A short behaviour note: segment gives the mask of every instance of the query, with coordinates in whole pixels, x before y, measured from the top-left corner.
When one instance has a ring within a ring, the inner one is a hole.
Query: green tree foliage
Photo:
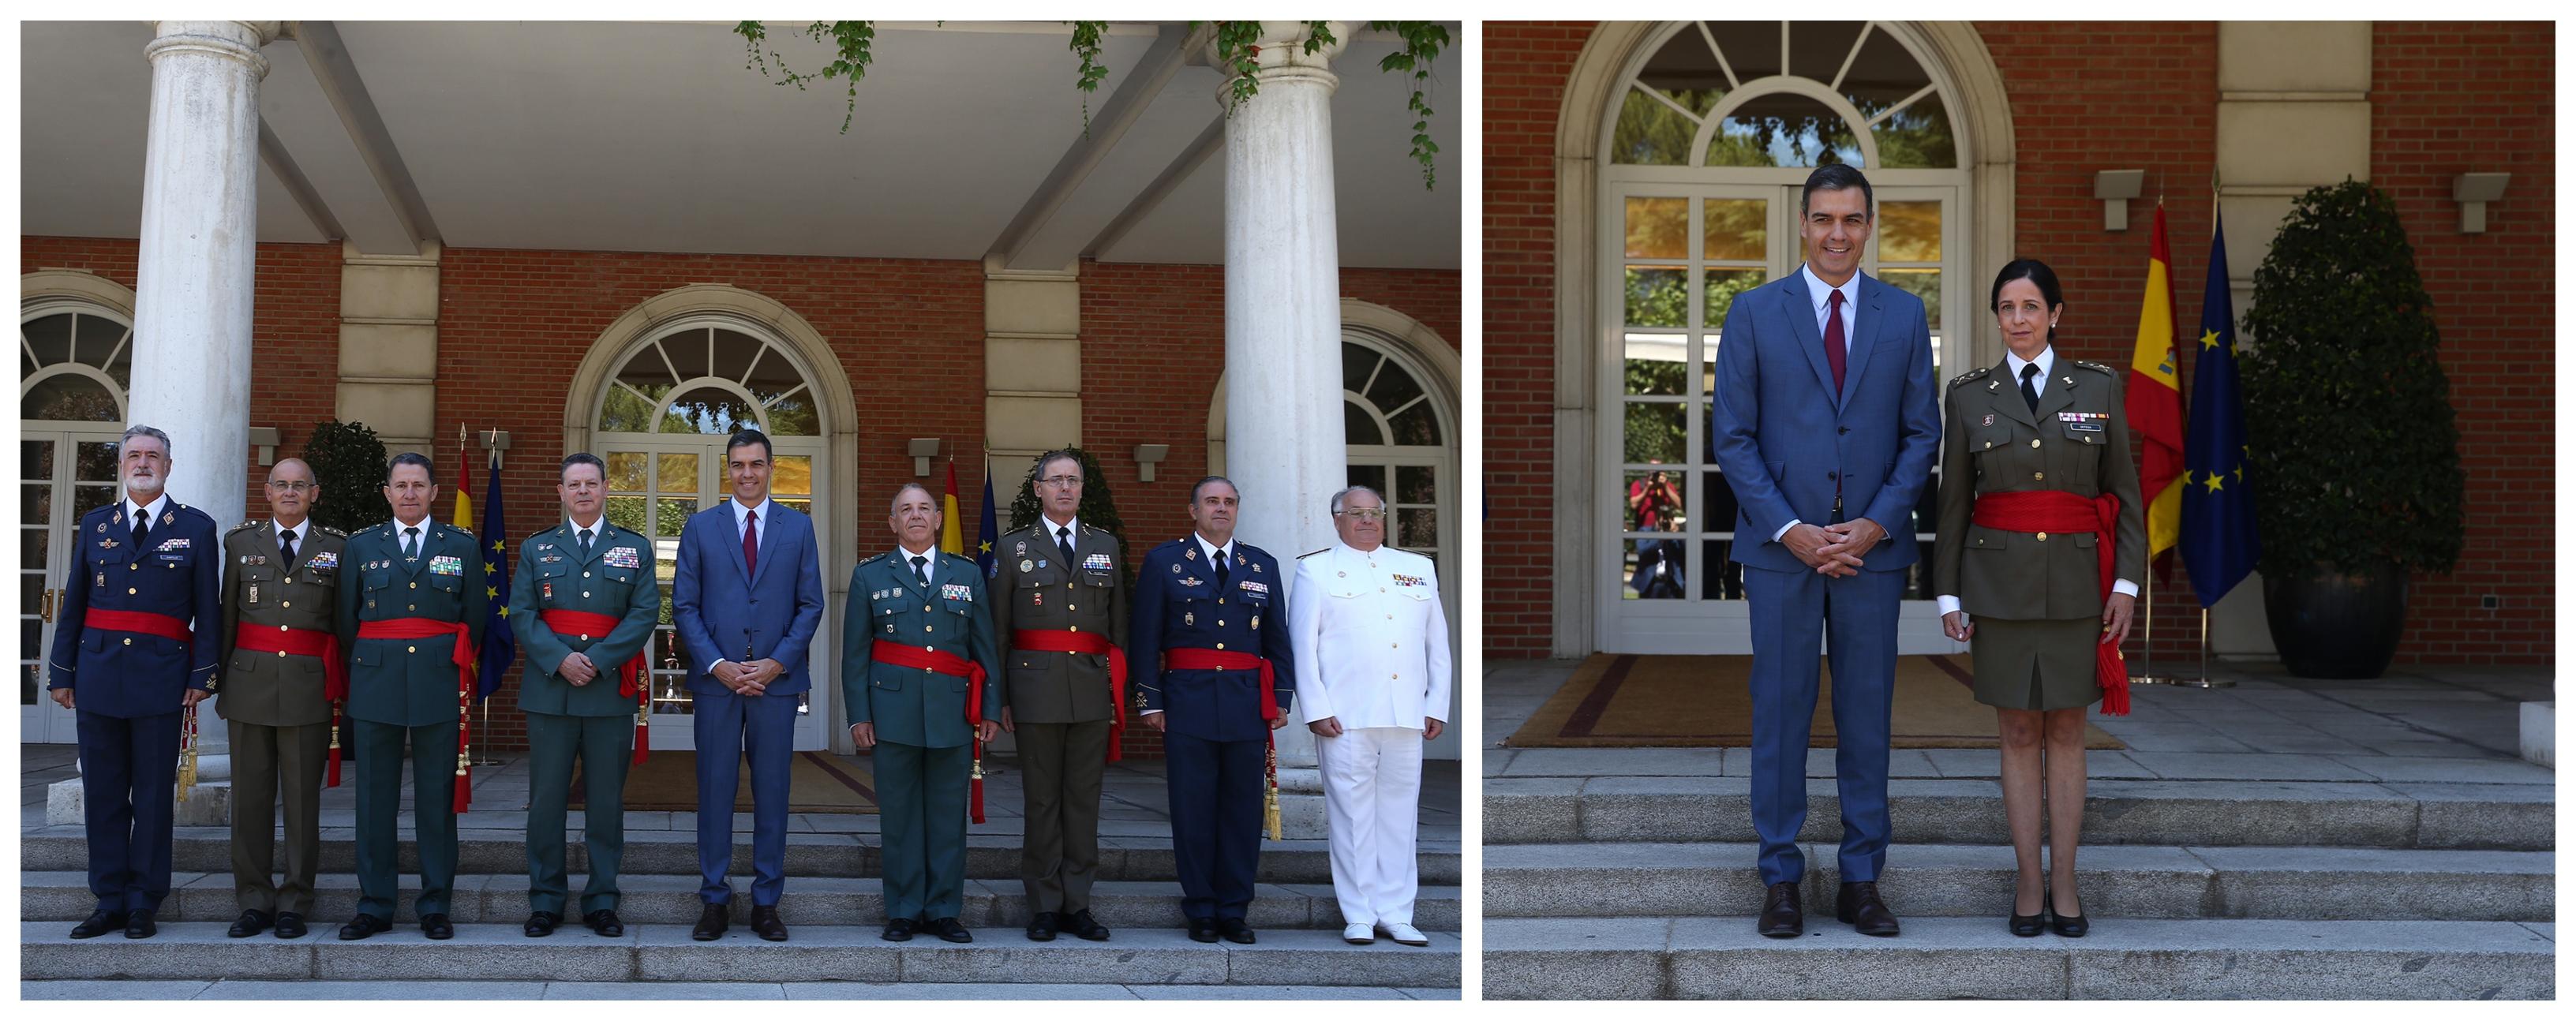
[[[317,423],[302,455],[319,485],[320,500],[312,508],[311,519],[322,525],[350,533],[392,519],[392,513],[383,493],[389,459],[388,451],[372,429],[360,423],[331,421]]]
[[[2243,322],[2253,347],[2243,358],[2249,481],[2255,491],[2263,553],[2260,570],[2284,578],[2325,563],[2350,572],[2393,562],[2408,570],[2448,573],[2462,548],[2464,475],[2458,453],[2458,436],[2429,300],[2393,201],[2383,191],[2349,180],[2301,195],[2256,274],[2253,303]]]

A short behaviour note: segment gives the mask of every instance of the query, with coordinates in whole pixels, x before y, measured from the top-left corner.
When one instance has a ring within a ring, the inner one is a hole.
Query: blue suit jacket
[[[1146,554],[1135,588],[1127,651],[1139,709],[1165,711],[1168,731],[1212,741],[1259,741],[1270,731],[1260,714],[1257,671],[1162,670],[1161,655],[1170,648],[1202,648],[1264,656],[1273,667],[1275,703],[1284,717],[1290,712],[1296,675],[1285,597],[1286,579],[1272,555],[1238,540],[1233,546],[1236,562],[1229,565],[1229,591],[1218,591],[1214,570],[1195,536],[1159,545]]]
[[[1772,536],[1792,519],[1819,526],[1829,523],[1839,485],[1845,521],[1865,517],[1885,528],[1890,538],[1863,556],[1864,570],[1900,570],[1920,560],[1911,518],[1938,452],[1940,426],[1930,343],[1923,304],[1912,295],[1863,274],[1843,387],[1835,392],[1803,271],[1740,294],[1724,321],[1711,404],[1710,457],[1720,467],[1739,504],[1731,559],[1749,566],[1782,571],[1810,569]]]
[[[214,690],[218,659],[219,571],[224,555],[214,521],[203,512],[170,499],[150,532],[151,550],[135,549],[121,499],[84,515],[71,538],[75,549],[50,657],[48,689],[74,688],[77,710],[121,719],[180,713],[186,689]],[[185,643],[156,636],[86,628],[82,620],[90,609],[150,612],[189,622],[196,639]]]
[[[760,524],[757,572],[747,570],[730,497],[713,508],[691,516],[684,527],[674,577],[673,619],[690,664],[689,690],[700,695],[731,694],[710,672],[718,660],[776,659],[785,672],[765,689],[767,697],[793,696],[808,690],[807,657],[825,608],[817,546],[809,517],[771,500]]]

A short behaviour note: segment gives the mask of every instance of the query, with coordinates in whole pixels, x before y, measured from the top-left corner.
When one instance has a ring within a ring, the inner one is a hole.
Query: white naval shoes
[[[1377,929],[1386,933],[1390,939],[1397,943],[1409,946],[1429,946],[1429,939],[1415,927],[1407,923],[1391,923],[1380,924]]]
[[[1374,943],[1375,938],[1372,926],[1367,923],[1353,923],[1345,926],[1341,937],[1348,943],[1356,945],[1366,945]]]

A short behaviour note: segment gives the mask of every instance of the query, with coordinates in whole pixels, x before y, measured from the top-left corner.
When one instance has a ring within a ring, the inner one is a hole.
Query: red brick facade
[[[2540,663],[2552,659],[2552,360],[2554,292],[2554,41],[2546,24],[2379,24],[2373,26],[2371,179],[2395,197],[2436,308],[2468,477],[2466,550],[2453,575],[2416,578],[2399,662]],[[2133,348],[2153,196],[2163,195],[2175,259],[2177,323],[2197,323],[2212,227],[2217,103],[2215,23],[1978,23],[2003,80],[2016,132],[2016,255],[2041,258],[2058,271],[2069,302],[2058,344],[2071,356],[2125,365]],[[1592,33],[1592,23],[1487,23],[1485,35],[1485,426],[1491,514],[1487,535],[1523,537],[1486,545],[1485,649],[1498,656],[1547,656],[1552,644],[1553,549],[1528,537],[1550,536],[1559,493],[1553,492],[1556,202],[1554,139],[1572,65]],[[2506,200],[2490,205],[2487,234],[2460,234],[2449,181],[2470,169],[2513,172]],[[2132,231],[2104,232],[2091,177],[2100,168],[2145,168],[2149,201],[2132,204]],[[2195,607],[2180,567],[2156,595],[2159,622],[2187,620]],[[2196,648],[2196,631],[2158,627],[2159,656]],[[2480,610],[2481,595],[2501,596],[2500,610]]]
[[[562,455],[562,416],[572,375],[606,328],[646,298],[688,284],[722,283],[759,293],[791,308],[829,340],[861,411],[857,480],[834,480],[835,488],[868,501],[915,477],[901,441],[935,434],[962,457],[958,475],[961,522],[970,538],[980,515],[981,474],[974,459],[984,437],[984,272],[976,262],[511,250],[448,248],[441,254],[436,450],[443,486],[457,475],[456,429],[510,431],[504,497],[513,542],[558,520],[552,468]],[[1086,264],[1083,279],[1084,434],[1108,474],[1134,541],[1176,536],[1186,530],[1185,487],[1205,471],[1205,418],[1223,360],[1223,276],[1221,267]],[[315,423],[331,419],[338,376],[340,248],[336,245],[259,245],[251,425],[281,429],[280,457],[300,452]],[[1461,312],[1456,271],[1347,269],[1343,283],[1350,296],[1396,308],[1458,344]],[[127,239],[30,237],[20,243],[26,269],[83,269],[132,288],[136,245]],[[488,741],[504,750],[525,745],[514,672],[494,697]],[[1155,484],[1138,484],[1132,448],[1142,442],[1171,444]],[[854,549],[870,551],[889,539],[864,513]],[[1159,754],[1159,743],[1145,727],[1130,727],[1130,753]],[[472,472],[476,504],[488,497],[479,456]],[[247,506],[259,512],[261,472],[253,468]],[[996,479],[996,499],[1008,503],[1018,479]]]

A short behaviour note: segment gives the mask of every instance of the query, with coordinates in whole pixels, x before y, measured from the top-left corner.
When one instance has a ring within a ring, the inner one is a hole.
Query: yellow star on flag
[[[2205,331],[2200,340],[2202,347],[2207,348],[2216,348],[2218,345],[2218,339],[2219,335],[2214,331]]]
[[[2221,474],[2214,472],[2205,480],[2206,488],[2210,491],[2215,492],[2223,489],[2224,478]]]
[[[496,552],[502,552],[504,547],[504,541],[500,539],[496,539],[492,545],[492,549]]]
[[[510,608],[505,604],[498,609],[498,613],[505,618],[510,614]]]
[[[497,589],[491,586],[487,586],[487,598],[497,598]]]
[[[483,569],[487,575],[495,573],[497,569],[496,565],[488,561],[483,564]]]

